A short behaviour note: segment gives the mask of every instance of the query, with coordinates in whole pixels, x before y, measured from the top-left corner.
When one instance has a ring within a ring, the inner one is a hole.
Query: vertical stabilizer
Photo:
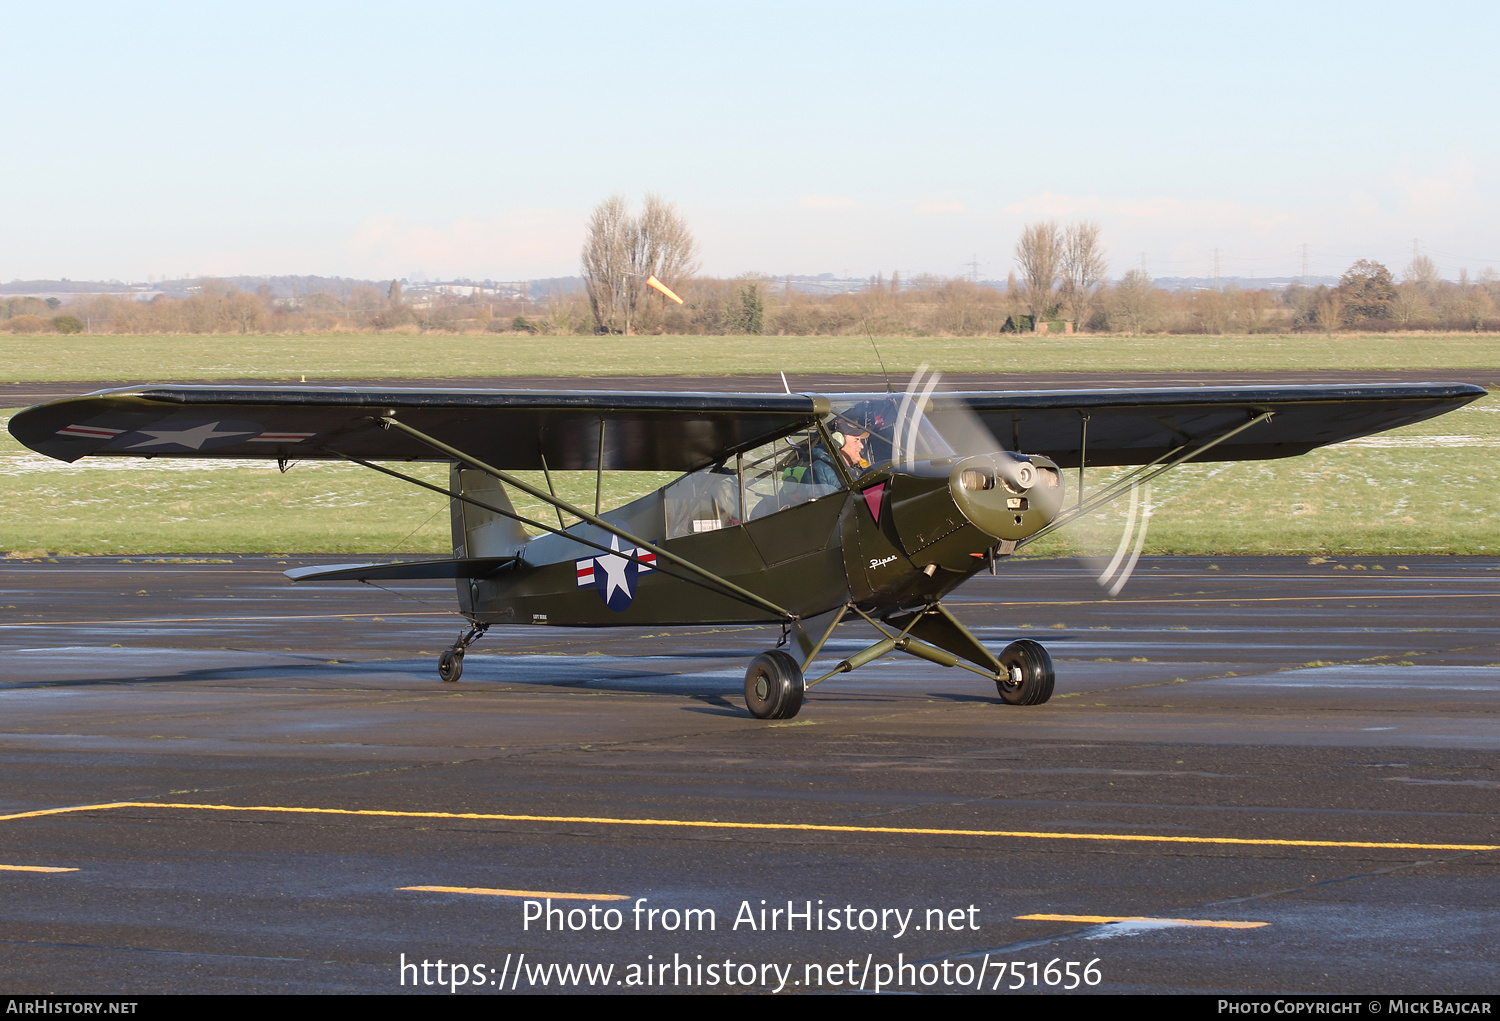
[[[454,499],[450,501],[454,559],[466,559],[515,556],[519,554],[528,542],[528,537],[519,522],[466,502]],[[482,472],[452,464],[450,468],[450,489],[485,504],[507,511],[513,511],[513,506],[503,485],[500,481]],[[455,582],[461,611],[468,614],[474,607],[474,581],[461,578]]]

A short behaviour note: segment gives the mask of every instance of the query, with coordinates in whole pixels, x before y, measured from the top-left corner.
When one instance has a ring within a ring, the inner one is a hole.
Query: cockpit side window
[[[667,538],[674,538],[736,525],[742,521],[741,493],[734,463],[716,465],[687,474],[667,486],[664,493]]]
[[[831,453],[815,428],[794,433],[748,451],[729,461],[688,474],[667,486],[664,493],[667,538],[673,538],[733,526],[837,492],[844,485]]]
[[[833,461],[833,456],[815,430],[804,430],[745,453],[741,459],[747,512],[747,519],[751,520],[834,493],[841,488],[842,481]]]

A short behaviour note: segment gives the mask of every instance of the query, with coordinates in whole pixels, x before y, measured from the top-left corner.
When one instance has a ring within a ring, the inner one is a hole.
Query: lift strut
[[[723,591],[768,611],[783,619],[794,620],[797,616],[788,610],[682,557],[632,534],[600,517],[527,483],[468,454],[420,431],[387,413],[375,419],[382,428],[394,428],[411,436],[424,444],[533,497],[560,509],[622,540],[656,555],[659,562],[664,560],[713,584]],[[567,532],[568,538],[578,540],[578,536]]]

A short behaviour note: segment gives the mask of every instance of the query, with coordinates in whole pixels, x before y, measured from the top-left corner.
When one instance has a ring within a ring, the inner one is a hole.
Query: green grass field
[[[16,555],[307,552],[376,555],[389,552],[447,553],[449,529],[446,500],[353,465],[306,462],[286,473],[240,462],[103,459],[68,466],[28,451],[0,433],[0,551]],[[1286,461],[1187,466],[1157,481],[1146,551],[1160,553],[1495,553],[1500,550],[1500,403],[1491,397],[1440,419]],[[728,373],[785,369],[789,372],[869,371],[868,342],[861,338],[664,337],[602,338],[350,334],[322,336],[0,336],[0,380],[358,377],[488,374]],[[939,370],[1197,370],[1493,368],[1500,365],[1500,337],[1480,335],[1195,337],[879,338],[893,375],[926,362]],[[1124,503],[1028,548],[1031,554],[1111,554],[1119,542]],[[666,475],[620,475],[606,479],[605,504],[612,507],[663,484]],[[594,479],[589,473],[560,473],[562,494],[583,505],[592,504]],[[552,522],[548,507],[518,500],[518,509]],[[419,465],[413,473],[442,482],[445,468]],[[1088,476],[1090,489],[1108,480],[1103,472]]]
[[[371,334],[313,335],[0,335],[0,381],[117,380],[121,382],[216,378],[296,379],[512,375],[721,374],[785,371],[789,373],[877,371],[868,340],[862,337],[534,337],[521,335]],[[908,375],[922,362],[942,371],[1208,370],[1493,368],[1500,365],[1500,334],[1400,334],[1396,335],[1186,336],[1059,335],[994,338],[875,338],[890,373]]]
[[[1278,461],[1188,465],[1162,476],[1151,488],[1152,511],[1145,551],[1152,553],[1379,553],[1398,554],[1437,553],[1500,554],[1500,402],[1492,396],[1435,420]],[[1091,522],[1083,522],[1041,540],[1031,550],[1038,553],[1113,554],[1122,532],[1125,504],[1123,500]],[[1089,488],[1107,481],[1102,472]]]

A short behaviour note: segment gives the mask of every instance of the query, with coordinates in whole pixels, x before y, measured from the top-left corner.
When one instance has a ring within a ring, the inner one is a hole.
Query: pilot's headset
[[[846,424],[842,429],[831,431],[829,436],[834,445],[835,452],[841,453],[849,434],[868,439],[869,433],[851,424]],[[870,463],[863,453],[853,464],[860,468],[870,468]]]

